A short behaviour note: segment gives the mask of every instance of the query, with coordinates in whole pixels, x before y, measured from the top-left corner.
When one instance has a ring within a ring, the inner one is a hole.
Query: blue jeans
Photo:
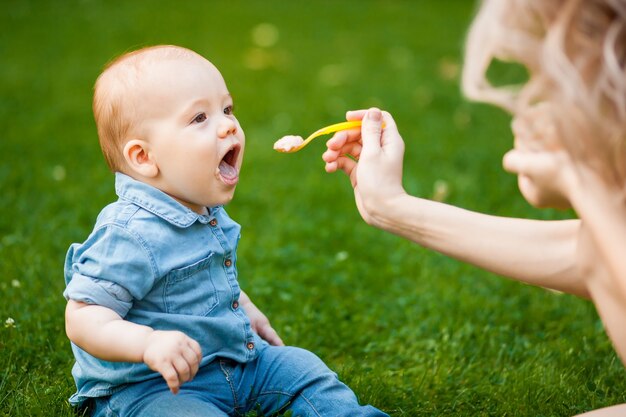
[[[295,347],[277,347],[269,346],[261,350],[257,359],[244,365],[228,359],[218,359],[200,369],[193,380],[184,384],[177,395],[173,395],[161,377],[130,385],[109,397],[97,398],[92,416],[99,417],[152,416],[218,417],[223,416],[242,416],[253,409],[266,417],[292,409],[293,417],[389,416],[371,406],[360,406],[354,392],[340,381],[335,374],[314,353]]]

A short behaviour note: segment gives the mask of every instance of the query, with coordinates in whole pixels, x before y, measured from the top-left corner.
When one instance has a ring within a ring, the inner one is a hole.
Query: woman
[[[328,172],[342,170],[350,177],[359,213],[367,223],[452,257],[517,280],[574,294],[593,301],[622,363],[626,359],[626,200],[626,2],[618,0],[485,0],[469,31],[463,75],[463,86],[467,97],[501,106],[513,114],[514,147],[503,158],[504,169],[518,175],[520,192],[535,207],[574,208],[579,220],[541,221],[489,216],[408,195],[402,187],[402,164],[404,144],[391,115],[376,109],[347,112],[347,120],[364,120],[361,130],[339,132],[329,140],[323,157]],[[486,79],[487,68],[494,59],[519,62],[528,68],[529,80],[523,86],[495,89]],[[590,416],[609,416],[626,415],[626,403],[586,414]]]

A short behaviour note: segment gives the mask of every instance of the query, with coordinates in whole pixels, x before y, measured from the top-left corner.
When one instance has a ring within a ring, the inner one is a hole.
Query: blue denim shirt
[[[242,363],[254,359],[260,346],[265,343],[251,330],[249,319],[238,304],[240,289],[237,281],[236,249],[240,234],[240,226],[230,218],[221,206],[211,208],[208,215],[199,215],[159,190],[123,174],[116,173],[116,191],[120,200],[105,207],[98,217],[93,231],[84,243],[70,245],[65,264],[65,298],[109,308],[126,320],[160,330],[180,330],[200,343],[202,351],[201,367],[219,356],[229,358]],[[72,348],[76,361],[72,371],[78,390],[69,400],[76,406],[88,398],[110,395],[124,385],[161,376],[142,363],[110,362],[98,359],[72,344]]]

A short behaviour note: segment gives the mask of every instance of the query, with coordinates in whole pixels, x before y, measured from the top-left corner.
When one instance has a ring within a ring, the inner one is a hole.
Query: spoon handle
[[[360,127],[362,123],[359,119],[356,121],[350,121],[342,122],[330,125],[320,129],[311,134],[306,140],[307,141],[313,138],[318,136],[336,132],[353,128]]]

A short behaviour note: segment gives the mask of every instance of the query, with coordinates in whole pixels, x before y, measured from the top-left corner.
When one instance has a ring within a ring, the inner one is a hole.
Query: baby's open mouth
[[[239,177],[239,173],[236,165],[240,148],[237,144],[233,148],[228,151],[220,162],[218,167],[220,175],[222,179],[226,184],[231,185],[237,184]]]

